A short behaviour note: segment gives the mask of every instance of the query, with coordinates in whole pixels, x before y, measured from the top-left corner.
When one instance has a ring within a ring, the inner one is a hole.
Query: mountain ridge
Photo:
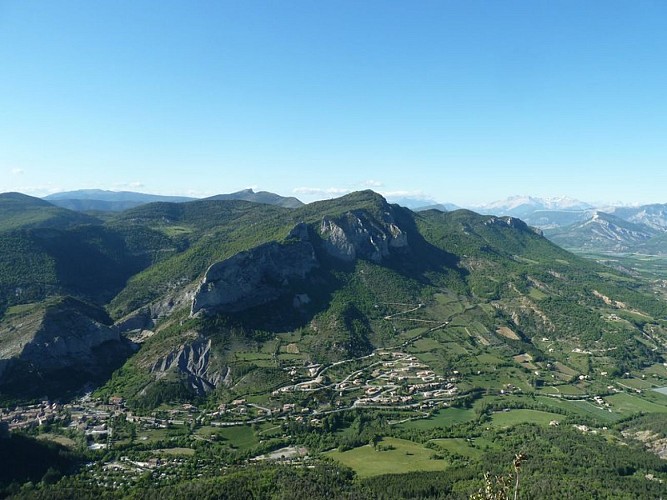
[[[422,320],[442,323],[447,317],[438,316],[434,293],[451,293],[476,307],[493,304],[491,309],[479,309],[488,345],[504,346],[507,342],[494,333],[494,321],[515,332],[525,349],[539,352],[531,340],[541,328],[562,330],[568,340],[577,336],[564,309],[571,308],[590,325],[586,339],[575,340],[585,346],[592,339],[609,343],[620,335],[630,335],[619,356],[634,348],[644,360],[651,355],[638,344],[630,325],[606,326],[600,319],[598,293],[620,302],[640,304],[650,317],[659,307],[641,293],[622,287],[625,277],[610,285],[599,277],[608,272],[555,246],[518,218],[479,214],[466,210],[412,212],[369,190],[292,209],[237,200],[199,200],[182,203],[157,202],[134,208],[93,224],[19,234],[38,248],[53,267],[52,288],[29,296],[30,283],[20,281],[21,274],[4,293],[5,306],[10,313],[28,301],[68,293],[106,308],[123,338],[138,340],[139,352],[129,358],[123,372],[106,390],[120,391],[136,405],[149,405],[175,394],[188,394],[192,374],[206,371],[201,363],[214,363],[220,385],[198,385],[212,391],[229,391],[249,369],[258,379],[268,375],[266,366],[235,360],[233,353],[255,344],[259,346],[285,331],[299,332],[298,350],[307,362],[324,362],[367,353],[391,343],[401,330],[384,318],[392,317],[387,303],[423,304]],[[156,362],[185,356],[196,365]],[[197,339],[212,339],[209,343],[188,347]],[[80,255],[75,266],[67,263],[72,255]]]
[[[545,232],[547,236],[556,243],[564,247],[585,250],[593,250],[613,252],[626,252],[660,234],[660,231],[640,223],[633,223],[614,215],[598,211],[594,211],[589,219],[566,227]]]
[[[282,206],[289,208],[296,208],[304,204],[295,197],[285,197],[266,191],[255,192],[251,188],[228,194],[220,194],[205,198],[198,198],[182,196],[160,195],[129,191],[115,191],[96,189],[85,189],[55,193],[45,196],[43,199],[57,206],[81,212],[85,211],[98,212],[120,212],[150,203],[161,202],[182,203],[204,199],[209,200],[240,200]]]
[[[287,208],[298,208],[304,205],[301,201],[294,197],[284,197],[274,193],[263,191],[256,192],[251,188],[228,194],[222,194],[209,197],[203,199],[210,200],[240,200],[275,205]]]

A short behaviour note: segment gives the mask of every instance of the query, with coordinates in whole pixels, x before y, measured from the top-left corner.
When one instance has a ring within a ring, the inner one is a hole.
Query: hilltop
[[[240,200],[280,206],[287,208],[297,208],[304,205],[301,201],[294,197],[285,197],[272,193],[264,191],[254,192],[253,189],[246,189],[234,193],[217,195],[206,198],[209,200]]]

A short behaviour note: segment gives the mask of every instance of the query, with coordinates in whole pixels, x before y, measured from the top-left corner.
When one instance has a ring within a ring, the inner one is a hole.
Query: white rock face
[[[408,245],[407,234],[402,231],[396,224],[390,222],[389,226],[389,230],[392,237],[389,241],[389,246],[392,248],[406,248]]]
[[[384,224],[380,225],[370,219],[363,213],[349,212],[336,220],[325,216],[320,226],[320,233],[325,239],[325,248],[330,255],[339,259],[350,262],[358,258],[364,258],[378,263],[390,254],[390,249],[402,249],[408,246],[407,236],[394,221],[390,213],[384,213]]]
[[[211,340],[200,337],[193,342],[182,346],[156,361],[149,371],[155,374],[157,380],[165,376],[170,372],[177,371],[181,374],[186,376],[188,385],[199,394],[204,394],[213,390],[229,376],[229,367],[219,370],[214,368],[211,362]]]
[[[322,235],[326,237],[326,248],[329,254],[342,260],[350,262],[356,259],[356,250],[354,245],[349,239],[343,228],[339,226],[333,221],[327,218],[324,218],[321,224],[320,231]]]

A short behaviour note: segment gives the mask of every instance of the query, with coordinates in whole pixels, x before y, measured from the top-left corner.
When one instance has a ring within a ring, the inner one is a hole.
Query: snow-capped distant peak
[[[546,210],[586,210],[593,207],[589,204],[572,198],[564,197],[543,198],[528,196],[513,196],[506,199],[497,201],[483,205],[479,208],[485,211],[505,211],[507,212],[519,209]]]
[[[593,206],[589,204],[576,199],[571,198],[567,197],[553,197],[540,200],[546,205],[546,208],[554,210],[558,209],[559,210],[573,209],[574,210],[585,210],[593,208]]]
[[[539,200],[530,196],[512,196],[503,200],[499,200],[483,205],[482,204],[482,208],[490,209],[497,208],[510,209],[514,209],[523,206],[535,206],[539,205]]]

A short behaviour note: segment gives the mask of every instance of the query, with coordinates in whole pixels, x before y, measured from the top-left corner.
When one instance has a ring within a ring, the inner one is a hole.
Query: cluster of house
[[[0,422],[5,423],[10,431],[29,428],[46,424],[61,418],[62,406],[45,400],[37,404],[21,406],[14,408],[4,408],[0,409]]]
[[[599,407],[608,409],[611,413],[610,404],[606,402],[605,402],[603,398],[597,395],[592,398]]]
[[[277,397],[290,392],[307,392],[325,388],[330,388],[338,392],[341,398],[347,393],[351,395],[358,394],[351,403],[351,407],[406,405],[423,408],[434,407],[441,400],[453,397],[457,391],[455,384],[459,373],[455,372],[449,379],[435,374],[430,368],[415,357],[402,352],[377,351],[375,354],[380,360],[350,374],[341,381],[325,385],[322,372],[318,370],[319,366],[306,366],[306,375],[314,378],[291,385],[285,386],[273,391],[272,396]],[[287,370],[294,378],[299,372],[299,367],[291,367]],[[293,405],[285,404],[282,409],[283,412],[294,411]],[[337,406],[343,405],[342,400],[337,400]]]
[[[437,400],[448,399],[454,396],[458,389],[453,383],[449,382],[439,383],[417,384],[407,386],[406,390],[408,394],[403,394],[396,390],[383,390],[383,387],[375,386],[367,388],[364,393],[366,397],[358,398],[355,403],[355,406],[363,406],[378,405],[382,406],[401,405],[416,405],[423,409],[432,407],[437,404]]]
[[[224,426],[256,422],[276,417],[302,419],[314,413],[311,408],[299,406],[291,402],[280,401],[280,396],[293,391],[317,391],[325,386],[322,365],[307,364],[301,367],[293,367],[288,371],[298,380],[298,371],[311,379],[281,388],[273,392],[273,396],[279,398],[268,408],[240,399],[221,404],[213,411],[201,411],[193,404],[185,404],[148,416],[134,415],[125,405],[124,398],[113,395],[108,401],[94,400],[88,396],[69,404],[62,405],[45,401],[35,405],[0,410],[0,423],[4,423],[10,431],[41,425],[48,422],[61,421],[78,430],[84,432],[92,446],[103,449],[112,435],[111,418],[123,417],[128,421],[155,428],[166,428],[172,425],[184,425],[205,421],[211,425]],[[326,385],[343,395],[350,392],[353,400],[342,398],[333,403],[337,408],[377,405],[407,405],[423,408],[432,407],[442,400],[453,397],[457,391],[456,383],[458,372],[448,379],[436,374],[416,358],[401,352],[377,352],[380,360],[347,376],[342,381],[332,382]]]

